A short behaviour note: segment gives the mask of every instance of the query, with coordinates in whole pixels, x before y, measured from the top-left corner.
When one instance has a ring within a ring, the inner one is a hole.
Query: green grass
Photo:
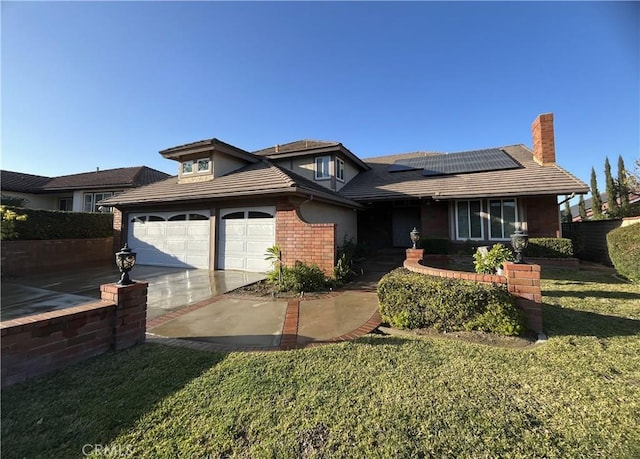
[[[549,272],[543,283],[546,328],[550,335],[547,343],[518,350],[432,337],[369,336],[354,342],[289,352],[219,355],[149,344],[102,356],[51,375],[2,391],[2,456],[6,458],[39,457],[81,457],[84,444],[108,445],[110,457],[348,457],[476,457],[607,457],[640,457],[640,288],[602,273]]]

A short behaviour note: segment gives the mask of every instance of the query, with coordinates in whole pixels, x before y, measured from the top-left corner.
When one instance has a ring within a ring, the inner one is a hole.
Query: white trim
[[[336,158],[336,179],[339,181],[344,183],[345,179],[344,180],[345,170],[345,162],[340,158]],[[340,177],[340,172],[342,172],[342,177]]]
[[[514,203],[514,227],[519,220],[518,201],[516,198],[488,198],[487,201],[487,221],[489,237],[489,240],[502,241],[510,241],[510,235],[503,235],[503,237],[494,237],[492,233],[492,226],[491,203],[493,201],[500,201],[500,218],[502,231],[503,233],[505,229],[504,212],[504,201],[510,201]]]
[[[483,207],[483,199],[472,199],[470,200],[458,200],[454,201],[454,209],[455,231],[455,240],[484,240],[484,228]],[[479,215],[480,219],[480,225],[481,233],[480,237],[471,237],[471,217],[470,206],[468,206],[469,229],[469,237],[463,238],[459,236],[459,227],[458,208],[458,204],[462,202],[470,203],[473,202],[480,202],[480,211]]]
[[[316,156],[314,159],[314,176],[315,180],[327,180],[331,178],[331,172],[330,168],[331,160],[331,155],[325,155],[323,156]],[[325,175],[319,175],[318,161],[322,159],[322,165],[323,163],[322,169],[324,169],[325,159],[326,161],[326,170],[321,171],[327,174]]]

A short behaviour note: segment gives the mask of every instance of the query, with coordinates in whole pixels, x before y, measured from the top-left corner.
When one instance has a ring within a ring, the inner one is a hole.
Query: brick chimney
[[[553,115],[552,113],[546,113],[538,116],[532,125],[533,149],[533,156],[535,161],[540,165],[545,166],[555,164],[555,143],[554,138]]]

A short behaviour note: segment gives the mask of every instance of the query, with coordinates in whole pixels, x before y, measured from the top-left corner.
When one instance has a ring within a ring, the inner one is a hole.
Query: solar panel
[[[408,159],[398,160],[387,170],[390,172],[397,172],[411,170],[423,170],[422,175],[429,176],[447,175],[498,170],[504,170],[518,168],[519,164],[503,151],[499,149],[488,149],[484,150],[480,150],[428,156],[424,156]]]

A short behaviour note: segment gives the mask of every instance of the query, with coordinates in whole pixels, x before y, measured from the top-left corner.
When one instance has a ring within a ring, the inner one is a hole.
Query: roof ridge
[[[271,168],[275,169],[276,173],[281,177],[284,178],[286,183],[291,187],[298,185],[298,184],[292,177],[288,175],[288,173],[279,166],[266,159],[263,159],[264,163],[265,163]]]

